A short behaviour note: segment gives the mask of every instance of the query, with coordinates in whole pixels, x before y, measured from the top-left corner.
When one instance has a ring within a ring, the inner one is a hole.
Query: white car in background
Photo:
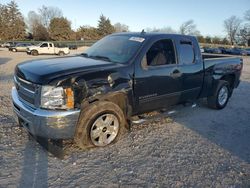
[[[200,49],[201,53],[204,53],[205,51],[203,47],[201,45]]]
[[[53,54],[62,56],[70,53],[69,48],[67,47],[55,47],[54,43],[50,42],[42,42],[35,46],[31,46],[27,48],[27,54],[36,55],[46,54],[50,54],[54,55]]]
[[[12,47],[9,47],[9,51],[16,52],[26,52],[27,47],[32,46],[32,44],[30,43],[19,43],[14,46]]]

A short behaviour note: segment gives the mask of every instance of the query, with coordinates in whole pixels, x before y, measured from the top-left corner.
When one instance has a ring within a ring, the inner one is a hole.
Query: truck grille
[[[14,81],[16,89],[17,89],[18,95],[20,99],[21,100],[29,105],[34,107],[37,106],[36,99],[38,86],[37,85],[25,80],[20,78],[16,76],[14,76]]]

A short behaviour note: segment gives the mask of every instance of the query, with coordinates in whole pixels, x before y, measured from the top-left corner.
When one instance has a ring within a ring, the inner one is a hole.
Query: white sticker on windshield
[[[132,37],[130,38],[129,39],[129,40],[138,42],[142,43],[145,39],[140,37]]]

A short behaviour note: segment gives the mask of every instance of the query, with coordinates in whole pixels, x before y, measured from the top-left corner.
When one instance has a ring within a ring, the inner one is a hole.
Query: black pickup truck
[[[221,109],[225,107],[235,88],[239,85],[241,72],[243,67],[243,60],[238,57],[202,56],[197,39],[191,36],[142,32],[142,33],[121,33],[109,35],[97,42],[84,53],[79,55],[73,56],[24,62],[16,66],[14,78],[15,86],[12,90],[13,108],[19,123],[35,136],[51,139],[74,139],[79,147],[104,146],[114,142],[128,127],[132,116],[169,107],[178,104],[195,101],[200,98],[207,98],[208,106],[217,109]]]

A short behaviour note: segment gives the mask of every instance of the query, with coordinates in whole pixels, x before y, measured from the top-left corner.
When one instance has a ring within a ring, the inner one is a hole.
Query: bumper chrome
[[[15,87],[12,88],[12,93],[13,109],[19,120],[22,124],[32,135],[37,136],[54,139],[68,139],[74,137],[75,130],[80,112],[80,110],[65,111],[53,110],[46,110],[38,108],[33,108],[22,102],[19,99],[17,91]]]

